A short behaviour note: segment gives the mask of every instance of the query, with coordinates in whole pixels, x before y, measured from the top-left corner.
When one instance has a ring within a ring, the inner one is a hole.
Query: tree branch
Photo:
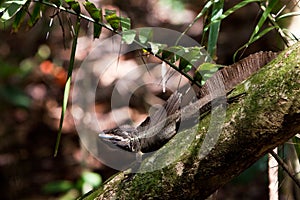
[[[103,186],[83,199],[89,199],[95,197],[98,199],[108,199],[112,198],[121,199],[147,199],[151,198],[162,199],[204,199],[211,195],[212,193],[238,175],[275,147],[283,143],[296,134],[300,132],[300,42],[280,54],[276,59],[242,84],[237,87],[232,95],[247,93],[237,102],[229,105],[226,111],[225,121],[222,125],[222,131],[214,147],[208,152],[202,156],[201,147],[206,136],[209,128],[220,125],[215,122],[211,122],[211,114],[200,121],[196,135],[191,144],[185,148],[184,152],[176,150],[176,147],[182,145],[186,138],[193,136],[194,128],[178,133],[174,138],[158,151],[150,158],[143,163],[142,167],[147,167],[150,161],[165,161],[172,157],[180,154],[180,159],[168,165],[162,169],[151,172],[137,174],[131,177],[127,175],[123,172],[118,174]]]

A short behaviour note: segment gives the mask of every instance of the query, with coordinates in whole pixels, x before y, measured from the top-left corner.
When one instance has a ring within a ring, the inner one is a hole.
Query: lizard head
[[[105,141],[113,144],[117,146],[126,151],[132,152],[136,152],[140,151],[139,145],[139,141],[136,135],[137,135],[137,131],[136,128],[129,126],[120,126],[122,127],[112,128],[114,129],[105,130],[101,133],[99,135],[100,138]]]

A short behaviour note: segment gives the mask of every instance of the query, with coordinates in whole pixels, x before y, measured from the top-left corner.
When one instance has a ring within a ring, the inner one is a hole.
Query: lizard
[[[182,108],[180,107],[183,94],[176,90],[169,98],[161,108],[156,111],[153,115],[147,117],[141,124],[136,127],[126,125],[111,129],[102,131],[98,137],[105,141],[113,144],[126,151],[137,153],[145,153],[152,152],[160,148],[170,140],[178,131],[179,124],[188,121],[193,121],[199,117],[199,112],[202,113],[210,110],[210,105],[213,100],[222,99],[240,83],[256,72],[261,68],[277,57],[278,53],[269,51],[267,52],[259,52],[252,54],[236,63],[225,67],[219,70],[210,78],[204,84],[197,92],[199,99],[192,103]],[[222,89],[217,88],[220,84],[224,85]]]

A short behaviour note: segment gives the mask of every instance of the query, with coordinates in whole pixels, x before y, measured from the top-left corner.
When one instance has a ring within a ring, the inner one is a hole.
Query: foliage
[[[130,44],[134,42],[136,43],[152,54],[166,62],[172,67],[187,78],[200,86],[203,81],[201,76],[190,77],[187,72],[191,70],[191,64],[188,59],[181,58],[179,66],[176,66],[174,63],[179,60],[178,57],[172,62],[160,54],[164,51],[164,45],[151,43],[151,34],[140,33],[137,39],[136,38],[137,33],[131,29],[131,23],[130,18],[122,17],[118,17],[116,10],[105,9],[105,13],[102,13],[102,8],[97,8],[92,2],[88,1],[82,2],[83,6],[91,17],[86,16],[81,13],[79,2],[75,0],[68,0],[64,2],[57,1],[16,0],[8,1],[1,4],[0,9],[2,21],[7,21],[15,17],[14,20],[13,29],[17,32],[27,13],[30,18],[27,22],[29,26],[33,26],[40,18],[40,14],[45,8],[45,6],[57,8],[62,11],[77,15],[83,19],[93,22],[94,30],[94,38],[99,38],[102,28],[105,28],[117,34],[121,34],[124,42]],[[202,45],[206,47],[209,54],[212,58],[216,58],[216,51],[219,32],[221,22],[230,15],[239,9],[251,3],[258,3],[264,12],[262,14],[248,42],[239,49],[237,51],[235,55],[241,50],[248,47],[251,44],[262,37],[269,32],[274,29],[281,33],[285,33],[286,31],[278,25],[278,21],[287,17],[297,15],[297,13],[293,13],[293,15],[282,14],[274,17],[274,13],[276,6],[280,3],[279,0],[270,0],[266,1],[256,0],[245,0],[240,2],[231,8],[223,12],[224,6],[224,0],[208,0],[201,11],[183,33],[184,34],[199,20],[204,16],[205,22],[205,26],[203,30]],[[190,57],[195,57],[195,49],[185,49],[185,56]],[[262,28],[266,21],[266,20],[270,20],[274,24],[264,29]],[[28,9],[31,4],[35,4],[34,9],[30,10]],[[288,38],[289,34],[283,34],[282,38]],[[106,23],[102,22],[105,18]],[[178,43],[181,38],[178,38]]]
[[[43,60],[48,58],[48,47],[44,45],[41,45],[38,50],[36,54],[32,57],[24,59],[20,62],[19,66],[11,63],[8,61],[0,59],[0,64],[1,68],[0,73],[0,98],[1,108],[7,105],[17,107],[21,107],[27,109],[29,109],[32,104],[32,99],[24,91],[24,83],[27,79],[30,74],[37,65]]]
[[[64,194],[58,199],[65,199],[63,200],[71,199],[75,199],[84,194],[95,188],[99,187],[102,183],[102,179],[100,175],[99,174],[87,171],[84,171],[81,175],[81,177],[73,183],[72,181],[63,180],[59,180],[52,182],[49,183],[43,186],[43,190],[45,193],[52,194]]]
[[[103,23],[102,9],[101,8],[99,9],[92,3],[88,1],[87,1],[83,3],[83,4],[85,8],[88,12],[89,14],[92,18],[96,23],[93,23],[94,29],[94,38],[99,38],[100,34],[101,34],[102,26],[98,24],[99,23]]]

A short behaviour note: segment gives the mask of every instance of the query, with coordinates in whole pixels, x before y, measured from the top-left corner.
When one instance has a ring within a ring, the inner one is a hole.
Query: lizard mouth
[[[101,133],[98,135],[101,139],[103,139],[109,141],[113,140],[120,141],[125,141],[126,139],[120,136],[114,135],[110,135],[103,133],[105,134]]]
[[[130,147],[130,138],[123,137],[118,135],[114,135],[105,133],[102,133],[98,134],[99,138],[107,142],[110,142],[120,147],[125,150],[129,151]]]

